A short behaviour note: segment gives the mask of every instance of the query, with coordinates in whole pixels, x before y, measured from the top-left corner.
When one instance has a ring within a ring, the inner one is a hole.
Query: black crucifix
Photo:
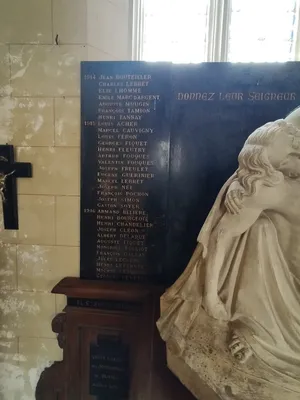
[[[4,221],[4,229],[12,229],[14,230],[19,228],[18,221],[18,212],[17,189],[17,185],[16,178],[27,177],[32,177],[32,167],[31,163],[15,162],[14,157],[14,149],[12,145],[0,145],[0,174],[3,174],[5,177],[3,195],[2,197]]]

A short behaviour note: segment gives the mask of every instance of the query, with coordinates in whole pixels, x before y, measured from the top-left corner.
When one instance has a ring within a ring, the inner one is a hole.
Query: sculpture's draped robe
[[[218,280],[217,295],[225,307],[229,324],[245,339],[259,359],[280,373],[287,374],[293,379],[299,379],[300,375],[300,266],[291,270],[280,246],[277,235],[276,222],[272,217],[272,213],[263,212],[250,229],[241,235],[231,239],[226,251],[225,261],[218,268],[219,274],[214,278]],[[218,252],[218,245],[215,249],[210,240],[212,232],[217,226],[225,212],[224,200],[228,187],[237,176],[233,175],[226,183],[221,190],[211,211],[198,237],[198,245],[184,273],[162,297],[162,314],[157,324],[162,337],[166,342],[171,337],[176,340],[178,346],[184,351],[185,341],[199,311],[199,307],[203,307],[210,315],[210,311],[205,304],[205,293],[212,289],[205,286],[205,270],[211,267],[212,260],[218,259],[213,257],[211,249]]]

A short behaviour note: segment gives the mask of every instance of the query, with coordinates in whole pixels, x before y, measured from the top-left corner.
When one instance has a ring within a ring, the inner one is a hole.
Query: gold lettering
[[[104,208],[100,209],[98,209],[97,212],[97,214],[110,214],[117,215],[121,212],[118,210],[108,210]],[[99,216],[99,218],[103,218],[101,217]],[[98,219],[98,216],[97,217]]]
[[[102,159],[100,160],[98,159],[98,166],[108,165],[113,164],[114,166],[117,165],[124,165],[124,161],[122,160],[115,160],[117,159],[111,160]],[[118,156],[118,154],[116,158],[120,157]],[[99,158],[100,155],[98,155],[98,158]],[[116,156],[115,154],[114,156]]]
[[[135,95],[131,97],[133,98],[132,99],[136,101],[136,100],[141,101],[152,101],[150,100],[155,101],[153,100],[159,101],[160,99],[160,95]]]
[[[130,133],[147,134],[152,134],[154,133],[154,129],[152,128],[123,128],[122,131],[124,133]]]
[[[149,154],[122,154],[123,158],[126,159],[136,159],[134,160],[141,159],[149,159]],[[145,151],[145,149],[141,148],[143,149],[138,148],[135,150]]]
[[[97,195],[101,194],[103,196],[123,196],[123,194],[120,190],[120,192],[111,192],[107,191],[103,192],[97,191]],[[114,200],[117,201],[117,200],[118,199]]]
[[[104,205],[103,204],[99,202],[100,203],[97,203],[98,210],[99,209],[104,207],[109,208],[117,208],[117,204],[113,204],[107,203]]]
[[[113,125],[113,123],[108,121],[109,122],[102,121],[104,122],[99,122],[99,120],[97,125],[99,126],[112,127]]]
[[[238,92],[234,92],[222,93],[220,91],[219,96],[219,100],[235,101],[239,101],[243,100],[243,93]]]
[[[129,207],[126,207],[123,211],[123,215],[147,215],[145,211],[143,210],[139,210],[138,208],[140,207],[136,204],[126,204],[126,206],[135,206],[136,210],[127,210],[125,209]]]
[[[95,80],[96,79],[96,75],[94,74],[85,74],[84,77],[85,80]]]
[[[126,109],[116,108],[98,108],[98,112],[101,114],[105,113],[108,114],[124,114],[125,110]],[[113,96],[99,96],[99,100],[113,100]],[[100,97],[111,97],[110,99],[108,98],[104,99],[100,99]]]
[[[120,232],[123,233],[134,233],[138,234],[139,233],[139,229],[135,228],[120,228]]]
[[[124,209],[123,212],[128,212],[128,208],[130,210],[139,210],[140,208],[139,203],[139,199],[137,198],[135,198],[130,201],[132,202],[129,202],[124,199],[124,201],[123,205]],[[135,200],[135,202],[132,201]]]
[[[195,92],[183,93],[179,92],[181,93],[177,93],[177,100],[184,101],[211,101],[215,99],[215,93],[211,92]]]
[[[97,233],[97,236],[100,240],[100,238],[103,239],[114,239],[116,238],[116,234],[110,234],[106,233],[100,234],[102,233]]]
[[[126,74],[122,75],[120,74],[116,74],[115,79],[120,80],[151,80],[152,78],[151,74],[139,75],[134,75]]]
[[[122,144],[121,142],[115,141],[98,140],[98,145],[101,146],[121,146]],[[99,138],[102,138],[101,135],[97,135],[101,137]]]
[[[84,121],[84,126],[96,126],[96,121]]]
[[[101,244],[108,245],[119,245],[119,240],[112,240],[104,239],[100,238],[102,239],[97,239],[97,243],[101,245]]]
[[[113,186],[110,186],[106,184],[101,185],[101,184],[97,186],[97,188],[102,190],[103,191],[107,191],[118,190],[118,186],[117,185],[115,186],[111,185]]]
[[[151,111],[151,109],[149,108],[128,108],[127,111],[130,114],[141,114],[150,113]]]
[[[101,183],[106,184],[117,184],[118,182],[118,180],[116,179],[103,179],[99,178],[98,177],[97,182],[101,184]]]
[[[115,232],[116,232],[116,228],[112,227],[99,227],[98,226],[97,231],[102,232],[110,233]],[[98,220],[97,222],[99,222]]]
[[[113,93],[112,92],[112,90],[108,88],[104,89],[98,89],[98,93],[107,94]]]
[[[137,135],[122,134],[118,135],[118,139],[122,140],[123,138],[123,140],[126,139],[124,140],[131,139],[137,139],[138,135]]]
[[[125,84],[122,82],[106,82],[100,81],[99,83],[99,87],[117,87],[122,86]]]
[[[110,95],[98,95],[98,100],[102,100],[102,101],[106,100],[108,101],[112,101],[114,100],[114,96]]]
[[[132,190],[132,186],[130,185],[122,185],[122,189],[125,190]]]
[[[137,178],[150,179],[154,178],[155,175],[152,173],[122,173],[122,178]]]
[[[144,161],[146,160],[128,160],[127,163],[129,165],[137,165],[141,166],[143,165],[148,166],[152,166],[154,165],[154,161],[152,160]]]
[[[117,128],[99,128],[98,126],[97,131],[99,133],[113,133],[111,134],[117,133],[117,134],[119,133],[119,129]]]
[[[102,256],[106,256],[110,257],[115,256],[120,256],[121,253],[116,251],[111,252],[103,251],[105,250],[101,250],[97,251],[97,253],[98,254]]]
[[[106,116],[100,115],[99,114],[98,119],[103,120],[115,120],[116,117],[114,116]]]
[[[97,226],[100,226],[105,227],[112,226],[110,227],[114,226],[114,222],[104,221],[96,221]]]
[[[102,215],[101,217],[102,221],[106,220],[107,221],[113,221],[114,219],[113,215]]]
[[[101,80],[110,80],[114,79],[112,75],[109,75],[101,74],[98,79]]]
[[[127,100],[133,100],[133,95],[118,95],[117,93],[117,100],[124,100],[122,101]]]
[[[126,197],[122,200],[126,203],[130,203],[131,202],[135,203],[139,203],[139,199],[134,197]],[[126,204],[127,207],[128,205],[128,207],[132,205],[128,204]]]
[[[296,100],[296,93],[294,92],[282,92],[278,93],[270,92],[249,92],[248,95],[248,100],[255,101],[287,101]]]
[[[125,146],[147,146],[148,142],[146,141],[125,141]]]
[[[126,198],[130,196],[144,197],[148,197],[149,195],[149,193],[147,192],[126,192],[125,194]]]
[[[123,122],[118,121],[116,126],[119,127],[136,127],[138,126],[138,122],[134,121],[133,122],[131,121],[121,121]],[[137,136],[134,138],[132,139],[137,139]],[[130,137],[129,139],[131,139]]]
[[[149,85],[149,82],[147,81],[132,81],[130,82],[126,82],[125,86],[129,87],[132,86],[137,87],[135,86],[140,87],[138,86],[144,87]]]
[[[136,120],[134,121],[139,121],[143,118],[142,117],[141,115],[134,115],[129,114],[125,115],[119,115],[119,119],[122,120],[129,121]]]
[[[150,106],[150,102],[138,102],[129,101],[125,102],[125,107],[145,107],[149,108]]]
[[[126,234],[121,234],[120,237],[120,239],[135,240],[144,240],[146,239],[146,235],[142,235]]]
[[[146,215],[142,216],[138,216],[129,214],[125,215],[119,215],[116,217],[117,221],[127,221],[144,222],[148,222],[148,217]]]
[[[107,101],[105,102],[99,102],[98,106],[99,105],[101,107],[119,107],[121,108],[123,104],[121,103],[123,102],[111,102]]]
[[[91,214],[96,213],[96,210],[95,209],[85,208],[83,212],[86,213]]]
[[[142,184],[144,181],[144,179],[121,179],[121,183],[127,185]]]
[[[128,246],[139,247],[137,246],[142,246],[144,245],[144,241],[138,240],[124,240],[124,245]],[[127,237],[126,239],[128,239]]]
[[[142,93],[142,89],[140,88],[116,88],[115,91],[116,94],[140,94]]]
[[[117,228],[118,227],[126,227],[147,228],[153,228],[153,224],[148,222],[123,222],[120,221],[116,223]]]
[[[114,203],[112,202],[116,202],[119,200],[115,197],[100,197],[99,200],[100,201]]]
[[[98,152],[107,152],[111,153],[116,152],[116,148],[102,147],[98,147]]]
[[[100,166],[99,169],[101,171],[118,171],[118,168],[114,166]]]
[[[98,155],[98,158],[119,158],[119,154],[113,154],[107,153],[109,154],[99,152]],[[99,147],[98,150],[99,151]]]
[[[99,171],[101,172],[97,172],[97,176],[100,177],[115,177],[115,178],[117,177],[117,173],[111,172],[107,172]]]

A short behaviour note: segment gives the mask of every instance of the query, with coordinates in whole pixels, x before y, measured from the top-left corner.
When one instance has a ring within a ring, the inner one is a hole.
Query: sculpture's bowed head
[[[283,177],[280,171],[282,166],[290,155],[300,153],[300,130],[292,124],[284,120],[279,120],[267,123],[254,131],[247,139],[239,155],[239,167],[237,173],[239,181],[245,189],[247,195],[251,195],[255,193],[256,189],[256,185],[258,181],[263,181],[264,185],[271,187],[277,185],[282,181]]]

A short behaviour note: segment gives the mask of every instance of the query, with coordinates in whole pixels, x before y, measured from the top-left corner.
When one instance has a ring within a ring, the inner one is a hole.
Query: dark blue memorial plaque
[[[295,62],[279,64],[251,64],[207,63],[192,65],[180,65],[161,63],[127,62],[83,62],[82,67],[82,115],[81,208],[81,278],[172,283],[186,266],[196,244],[197,236],[221,186],[237,167],[237,156],[247,136],[256,128],[269,121],[283,118],[300,104],[300,64]]]

